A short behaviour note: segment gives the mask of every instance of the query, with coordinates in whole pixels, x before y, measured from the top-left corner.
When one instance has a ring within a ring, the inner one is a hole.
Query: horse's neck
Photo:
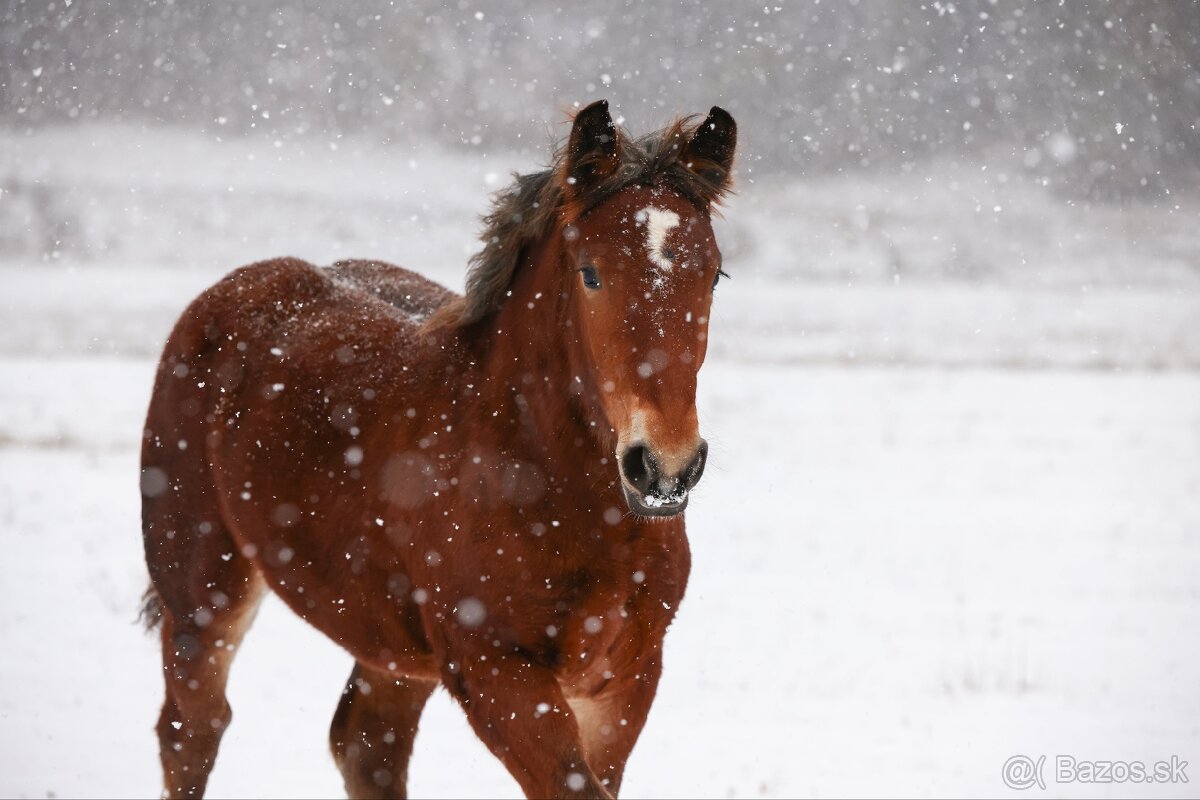
[[[582,438],[591,443],[587,421],[580,418],[579,407],[569,399],[578,389],[566,349],[561,290],[562,250],[559,236],[554,235],[524,254],[512,285],[511,294],[487,327],[484,344],[487,354],[484,364],[502,406],[515,420],[513,445],[543,446],[547,441]]]

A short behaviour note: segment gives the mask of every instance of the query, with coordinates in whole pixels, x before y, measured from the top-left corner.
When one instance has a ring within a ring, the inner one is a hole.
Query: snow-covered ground
[[[1155,761],[1178,754],[1200,781],[1200,263],[1195,201],[1123,209],[1070,207],[1018,179],[984,181],[965,167],[941,171],[783,186],[744,180],[723,231],[732,281],[721,284],[699,404],[712,462],[687,514],[695,561],[691,589],[668,639],[666,674],[651,720],[629,766],[628,796],[1005,795],[1000,766],[1013,754],[1047,755],[1048,795],[1191,795],[1195,786],[1055,785],[1053,757]],[[157,350],[173,318],[196,291],[235,265],[283,251],[321,261],[348,254],[398,259],[457,287],[486,192],[531,160],[416,154],[344,143],[337,149],[201,140],[183,135],[81,127],[36,141],[0,139],[0,543],[0,796],[151,796],[159,780],[152,726],[162,697],[156,644],[132,622],[145,577],[138,524],[137,443]],[[350,659],[273,601],[267,604],[236,663],[229,690],[235,714],[210,785],[210,796],[333,796],[341,787],[324,739]],[[440,693],[425,715],[410,782],[414,796],[517,796],[517,786],[479,744],[452,703]],[[57,257],[42,261],[45,237],[62,242]]]

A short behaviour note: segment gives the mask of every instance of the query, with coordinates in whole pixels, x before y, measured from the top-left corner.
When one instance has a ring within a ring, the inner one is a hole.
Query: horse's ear
[[[708,186],[707,199],[712,202],[720,198],[731,186],[731,172],[737,140],[737,126],[731,114],[714,105],[704,121],[696,129],[684,149],[682,161],[693,172],[702,178]]]
[[[607,100],[599,100],[582,109],[575,117],[569,139],[563,177],[569,192],[573,188],[578,189],[591,185],[614,174],[620,168],[620,144],[616,127],[609,112]]]

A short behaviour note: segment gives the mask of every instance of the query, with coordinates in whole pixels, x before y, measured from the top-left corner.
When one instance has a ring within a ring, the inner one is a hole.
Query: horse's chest
[[[530,533],[508,534],[504,531],[529,530],[529,524],[518,519],[494,520],[486,535],[471,540],[477,551],[490,554],[467,567],[453,558],[442,559],[441,566],[420,563],[413,582],[440,587],[449,598],[469,594],[487,609],[487,624],[480,627],[479,645],[484,648],[509,645],[532,654],[541,663],[551,666],[570,696],[591,695],[613,678],[638,673],[645,658],[657,650],[684,592],[690,560],[682,525],[656,525],[646,530],[612,530],[603,535],[584,521],[571,525],[565,512],[550,518],[565,521],[559,526],[540,526]]]
[[[679,595],[672,583],[636,581],[631,576],[626,581],[598,584],[593,591],[577,596],[554,633],[557,647],[557,675],[570,695],[590,695],[600,691],[609,680],[637,672],[643,660],[658,648],[678,605]],[[641,572],[634,570],[640,580]]]

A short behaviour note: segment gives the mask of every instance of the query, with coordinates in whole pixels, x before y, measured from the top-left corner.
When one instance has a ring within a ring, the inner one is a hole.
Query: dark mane
[[[696,116],[679,119],[665,128],[634,140],[618,127],[620,166],[612,175],[570,192],[565,191],[566,144],[557,147],[551,167],[538,172],[516,176],[513,184],[495,195],[490,212],[484,218],[483,249],[471,258],[464,295],[445,304],[427,323],[428,328],[463,327],[480,321],[500,307],[526,248],[549,233],[557,218],[565,223],[580,218],[612,195],[631,185],[659,185],[671,188],[702,211],[708,209],[710,199],[722,196],[728,175],[724,167],[712,161],[684,163],[680,157],[697,127]]]

